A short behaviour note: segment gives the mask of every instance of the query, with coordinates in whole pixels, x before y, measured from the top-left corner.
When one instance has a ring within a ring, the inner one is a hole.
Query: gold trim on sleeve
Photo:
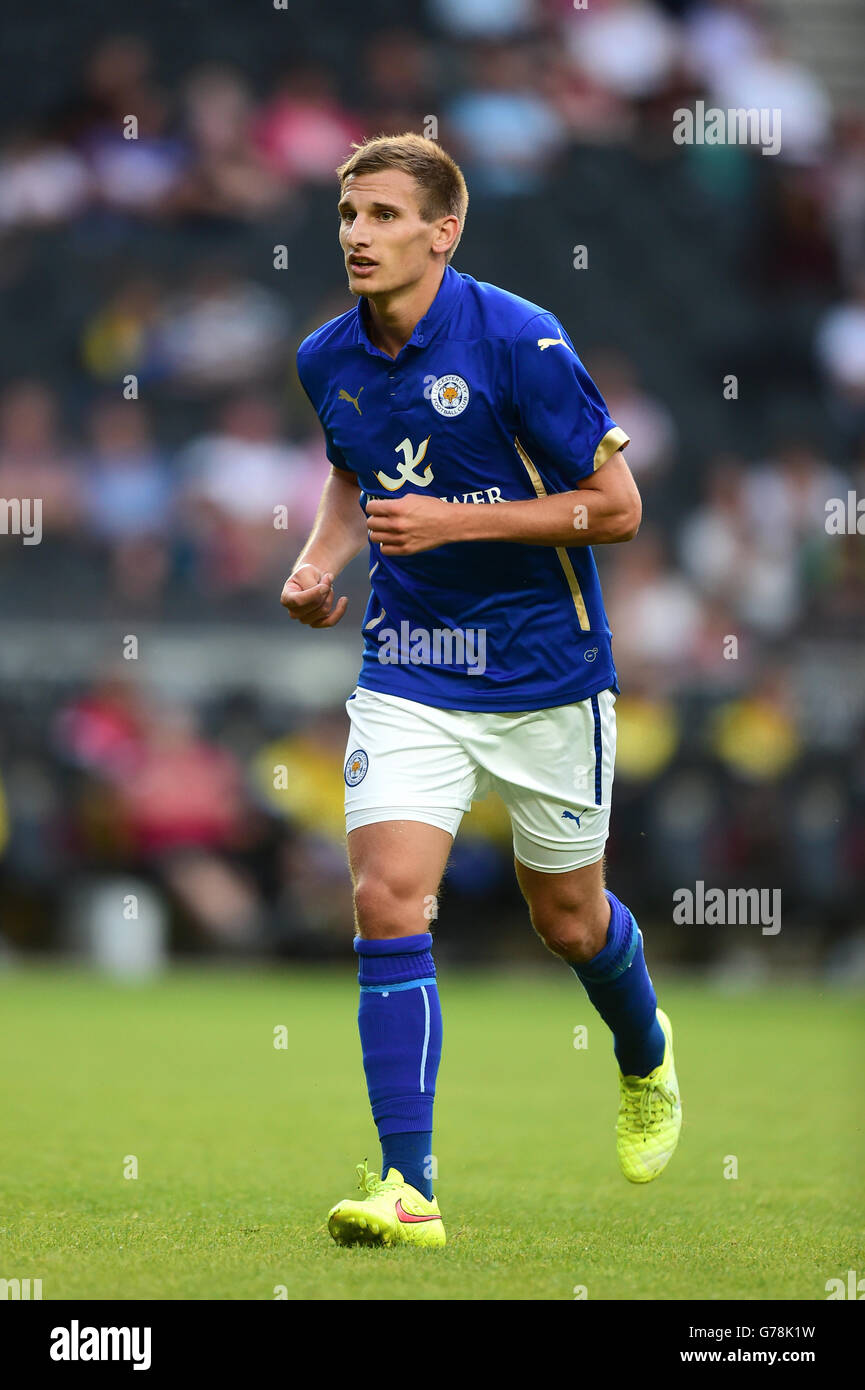
[[[564,547],[555,547],[556,553],[562,567],[572,598],[580,627],[584,631],[590,630],[588,615],[579,584],[571,560]],[[515,436],[514,443],[520,458],[530,478],[537,497],[541,498],[548,495],[536,467],[520,443],[519,439]]]
[[[615,426],[607,432],[598,445],[595,451],[593,465],[594,472],[601,467],[612,455],[627,446],[630,442],[629,436],[619,426]]]

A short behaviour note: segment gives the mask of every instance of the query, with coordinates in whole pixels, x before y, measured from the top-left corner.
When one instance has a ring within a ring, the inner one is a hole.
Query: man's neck
[[[440,276],[431,284],[427,277],[413,286],[373,300],[367,296],[369,335],[374,345],[394,359],[410,338],[417,324],[429,310],[439,290],[447,268],[445,265]]]

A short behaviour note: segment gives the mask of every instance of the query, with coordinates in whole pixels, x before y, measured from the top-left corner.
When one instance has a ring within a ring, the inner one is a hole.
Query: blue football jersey
[[[461,504],[488,505],[570,491],[630,441],[616,424],[557,318],[535,304],[448,267],[433,303],[395,359],[374,346],[368,335],[366,299],[309,335],[297,351],[298,374],[323,426],[330,463],[357,476],[362,508],[369,498],[398,498],[414,492]],[[415,555],[392,557],[370,544],[370,598],[363,621],[364,651],[358,685],[439,707],[470,710],[523,711],[570,703],[617,685],[609,629],[591,548],[475,541],[450,543]]]

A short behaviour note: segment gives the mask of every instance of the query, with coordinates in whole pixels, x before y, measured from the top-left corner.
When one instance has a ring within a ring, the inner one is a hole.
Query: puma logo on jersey
[[[359,396],[364,388],[363,385],[359,390],[356,397],[351,396],[345,389],[340,389],[338,399],[352,403],[359,414],[362,414],[358,402]]]
[[[396,479],[383,472],[376,472],[375,475],[383,487],[390,491],[395,491],[402,487],[406,481],[421,487],[427,487],[433,480],[432,466],[428,464],[422,474],[416,471],[425,456],[430,437],[428,435],[415,452],[410,440],[406,438],[397,446],[394,452],[403,452],[403,460],[397,464],[397,471],[400,476]]]
[[[560,343],[567,347],[568,345],[561,336],[558,338],[541,338],[536,341],[541,351],[545,350],[548,347]]]

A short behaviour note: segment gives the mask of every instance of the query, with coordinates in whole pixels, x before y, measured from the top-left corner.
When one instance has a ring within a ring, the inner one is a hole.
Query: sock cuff
[[[358,937],[354,938],[354,948],[359,957],[358,981],[362,985],[393,985],[434,978],[436,972],[431,950],[433,937],[429,932],[411,936],[381,940],[368,940]]]
[[[366,939],[359,936],[354,937],[354,951],[362,956],[379,956],[397,954],[410,954],[431,949],[433,938],[429,932],[403,937],[379,939]]]
[[[641,939],[639,929],[633,916],[627,907],[609,891],[605,890],[611,909],[611,917],[605,946],[593,959],[580,966],[577,972],[581,979],[593,983],[609,983],[619,977],[632,963]]]

